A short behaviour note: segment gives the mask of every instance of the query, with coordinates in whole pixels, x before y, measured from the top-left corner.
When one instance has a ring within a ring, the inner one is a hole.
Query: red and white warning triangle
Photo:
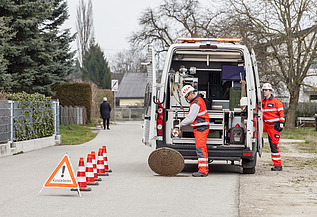
[[[43,187],[48,188],[78,188],[78,192],[79,191],[79,187],[74,171],[67,154],[65,154],[65,155],[59,163],[53,172],[44,184]]]

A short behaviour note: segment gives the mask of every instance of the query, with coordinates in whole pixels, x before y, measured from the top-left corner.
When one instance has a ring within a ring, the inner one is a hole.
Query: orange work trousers
[[[280,132],[274,129],[274,124],[268,124],[264,122],[263,129],[263,131],[268,133],[268,139],[270,144],[271,152],[271,156],[274,166],[282,166],[282,164],[280,152],[279,148]]]
[[[208,174],[209,170],[208,163],[208,156],[207,147],[206,142],[207,144],[207,138],[209,131],[209,126],[206,130],[206,126],[204,126],[196,129],[194,129],[195,143],[196,147],[196,151],[198,159],[198,172],[205,173],[203,174]]]

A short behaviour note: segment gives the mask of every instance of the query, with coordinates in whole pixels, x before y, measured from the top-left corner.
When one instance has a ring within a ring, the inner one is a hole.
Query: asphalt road
[[[20,216],[68,216],[112,216],[116,217],[189,216],[217,216],[226,217],[239,216],[239,175],[240,170],[238,166],[211,164],[209,177],[203,178],[194,178],[190,174],[197,170],[197,164],[187,164],[184,171],[175,177],[165,177],[159,176],[152,172],[147,164],[148,155],[155,149],[144,145],[141,141],[142,133],[142,122],[119,122],[115,125],[111,125],[111,131],[101,130],[95,139],[85,144],[70,146],[61,145],[33,151],[17,155],[0,158],[0,216]],[[77,193],[67,189],[45,188],[39,196],[38,194],[44,184],[66,152],[69,156],[76,174],[78,166],[79,157],[84,157],[86,163],[87,154],[93,150],[97,151],[103,145],[107,145],[109,167],[114,171],[107,177],[103,177],[98,186],[91,186],[92,192],[82,192],[81,199]]]

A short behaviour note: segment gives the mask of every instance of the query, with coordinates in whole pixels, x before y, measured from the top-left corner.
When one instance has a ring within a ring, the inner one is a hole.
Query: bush
[[[14,101],[14,128],[15,136],[14,140],[19,141],[32,139],[50,136],[54,134],[54,122],[53,111],[51,105],[51,98],[39,93],[30,94],[23,92],[18,93],[8,94],[8,99]]]
[[[89,83],[66,83],[62,85],[55,88],[54,89],[56,92],[55,98],[59,99],[60,105],[67,106],[83,106],[86,108],[87,112],[87,118],[89,123],[91,119],[91,112],[92,92],[91,87]]]

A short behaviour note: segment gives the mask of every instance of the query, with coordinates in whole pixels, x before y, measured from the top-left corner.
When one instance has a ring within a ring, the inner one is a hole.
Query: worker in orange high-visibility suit
[[[195,94],[195,89],[189,85],[185,85],[182,89],[182,94],[186,101],[190,103],[189,112],[187,116],[183,120],[177,127],[172,130],[174,131],[178,131],[180,127],[190,124],[194,129],[195,143],[196,147],[196,151],[198,159],[198,172],[194,172],[191,176],[198,177],[204,177],[208,176],[209,169],[208,166],[208,156],[207,147],[206,142],[207,144],[207,138],[209,131],[209,117],[204,100],[199,96]]]
[[[275,98],[272,94],[272,87],[270,83],[265,83],[262,88],[264,98],[262,101],[263,120],[264,124],[263,131],[268,133],[268,137],[270,145],[271,151],[271,155],[274,166],[270,169],[273,171],[282,171],[282,164],[280,152],[278,144],[280,139],[280,133],[283,129],[284,123],[285,122],[283,105],[281,101]]]

